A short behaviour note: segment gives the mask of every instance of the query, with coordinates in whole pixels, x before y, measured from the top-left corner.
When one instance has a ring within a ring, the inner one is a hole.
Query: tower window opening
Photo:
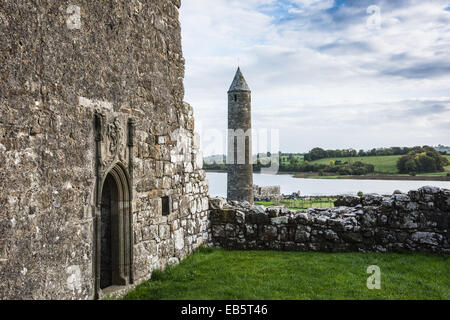
[[[237,102],[237,95],[234,95],[234,101]]]
[[[172,209],[172,205],[171,198],[170,196],[166,196],[162,197],[162,214],[163,216],[167,216],[171,213]]]

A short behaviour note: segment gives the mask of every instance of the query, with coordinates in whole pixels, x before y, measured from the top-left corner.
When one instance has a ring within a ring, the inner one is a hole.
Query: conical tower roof
[[[234,91],[251,91],[239,67],[238,68],[233,81],[230,87],[229,92]]]

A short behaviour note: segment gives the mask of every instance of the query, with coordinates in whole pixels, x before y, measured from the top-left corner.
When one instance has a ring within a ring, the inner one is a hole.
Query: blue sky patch
[[[262,12],[274,18],[274,23],[277,24],[281,23],[284,21],[293,19],[297,14],[294,12],[297,10],[301,10],[301,7],[297,4],[287,0],[281,0],[274,3],[265,5],[261,5],[258,9]]]

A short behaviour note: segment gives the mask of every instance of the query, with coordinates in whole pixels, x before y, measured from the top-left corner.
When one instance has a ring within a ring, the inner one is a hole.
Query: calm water
[[[450,189],[450,182],[438,181],[403,181],[381,180],[358,180],[336,179],[308,179],[294,178],[290,175],[278,175],[254,174],[254,184],[261,186],[267,186],[280,185],[282,194],[290,194],[294,192],[300,191],[302,195],[314,196],[323,195],[356,194],[360,191],[364,193],[377,193],[385,195],[391,195],[396,189],[405,192],[419,188],[423,186],[433,186]],[[227,183],[226,173],[219,173],[207,172],[207,178],[209,182],[209,188],[210,196],[215,197],[215,196],[226,197]]]

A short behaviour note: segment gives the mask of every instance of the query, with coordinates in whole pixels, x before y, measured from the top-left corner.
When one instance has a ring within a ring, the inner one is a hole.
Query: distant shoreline
[[[295,176],[294,174],[293,178],[314,179],[337,179],[360,180],[389,180],[393,181],[397,180],[412,181],[450,181],[450,177],[442,176],[338,176],[328,177],[324,176],[320,177],[312,177],[314,176],[307,177]]]
[[[359,180],[388,180],[421,181],[450,181],[450,177],[444,176],[412,176],[390,175],[383,175],[361,176],[321,176],[309,174],[310,175],[297,172],[280,172],[276,175],[291,175],[295,178],[302,179],[336,179]],[[225,173],[228,171],[222,170],[204,170],[205,172],[220,173]],[[254,174],[260,174],[259,172]]]

